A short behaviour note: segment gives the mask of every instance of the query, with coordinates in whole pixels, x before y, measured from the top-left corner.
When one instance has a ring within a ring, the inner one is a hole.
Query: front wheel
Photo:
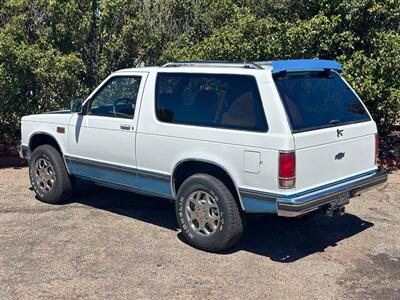
[[[56,204],[64,202],[71,196],[73,189],[72,180],[67,171],[61,155],[55,148],[49,145],[43,145],[36,148],[33,152],[29,161],[29,173],[31,184],[39,200],[46,203]]]
[[[176,207],[176,211],[178,223],[184,237],[187,242],[197,248],[207,251],[214,252],[223,250],[228,248],[235,244],[240,238],[243,232],[244,228],[242,217],[238,206],[232,194],[226,186],[219,179],[207,174],[195,174],[187,179],[180,188],[177,196]]]

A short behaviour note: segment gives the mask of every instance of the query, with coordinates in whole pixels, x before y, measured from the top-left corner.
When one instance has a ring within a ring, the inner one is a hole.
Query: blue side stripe
[[[171,191],[170,182],[165,174],[158,174],[151,172],[141,170],[123,169],[113,168],[105,165],[97,166],[92,163],[82,162],[66,159],[69,169],[73,170],[74,175],[102,183],[107,183],[115,186],[130,188],[135,191],[173,199]],[[334,187],[327,191],[323,189],[371,175],[377,174],[377,169],[370,171],[366,172],[311,189],[302,192],[289,195],[269,193],[253,190],[239,188],[243,204],[247,212],[252,213],[277,213],[277,200],[290,201],[296,202],[299,201],[303,202],[310,198],[314,198],[318,195],[306,195],[318,191],[322,194],[332,192],[347,186]]]

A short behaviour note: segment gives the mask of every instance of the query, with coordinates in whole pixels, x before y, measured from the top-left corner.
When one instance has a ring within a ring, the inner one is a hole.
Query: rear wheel
[[[36,148],[33,152],[29,161],[29,169],[30,181],[38,199],[43,202],[47,203],[56,204],[64,202],[71,196],[73,189],[72,180],[67,171],[61,155],[55,148],[49,145],[43,145]]]
[[[240,238],[243,232],[244,227],[241,213],[232,194],[226,186],[219,179],[207,174],[195,174],[187,179],[180,188],[177,196],[176,207],[176,212],[179,226],[186,241],[195,247],[204,250],[213,252],[223,250],[228,248],[235,244]]]

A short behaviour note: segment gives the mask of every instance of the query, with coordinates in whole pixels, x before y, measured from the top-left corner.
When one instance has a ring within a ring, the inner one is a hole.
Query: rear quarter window
[[[293,132],[299,132],[334,126],[361,122],[370,121],[369,115],[361,102],[340,76],[334,72],[300,72],[283,74],[275,76],[274,80],[282,101],[285,107],[290,123]]]
[[[246,130],[262,132],[266,132],[268,128],[263,109],[260,94],[254,77],[245,75],[217,74],[163,73],[159,73],[157,77],[156,88],[156,113],[157,117],[160,121],[170,123],[203,126],[221,128]]]

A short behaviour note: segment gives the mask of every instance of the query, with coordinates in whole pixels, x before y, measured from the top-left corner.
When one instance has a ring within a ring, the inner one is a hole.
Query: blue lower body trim
[[[277,205],[276,201],[266,201],[254,198],[242,197],[242,202],[246,212],[249,213],[277,213]]]
[[[163,197],[173,198],[171,191],[171,189],[170,182],[163,181],[157,180],[159,179],[145,177],[138,174],[135,183],[139,188],[139,189],[144,191],[147,193],[156,193],[154,194],[165,196]]]
[[[141,193],[150,194],[167,198],[173,199],[171,191],[169,176],[162,174],[157,175],[153,173],[142,172],[134,169],[125,169],[108,166],[104,164],[100,164],[96,165],[96,163],[82,160],[75,160],[70,157],[66,159],[68,167],[71,171],[72,175],[97,182],[100,184],[105,185],[113,186],[117,188],[128,189]]]

